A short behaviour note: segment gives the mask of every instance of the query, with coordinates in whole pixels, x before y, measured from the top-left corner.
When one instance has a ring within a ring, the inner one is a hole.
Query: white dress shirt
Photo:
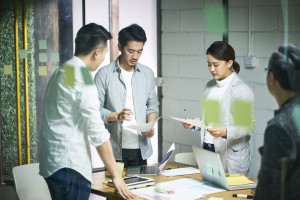
[[[89,85],[85,84],[81,69],[86,66],[82,60],[75,56],[68,61],[54,72],[48,83],[44,103],[44,112],[42,130],[40,140],[40,174],[45,178],[51,175],[61,168],[71,168],[83,175],[88,180],[92,182],[92,171],[91,158],[89,144],[93,145],[96,147],[102,144],[110,138],[110,134],[105,127],[100,114],[100,104],[98,98],[97,89],[94,84]],[[65,84],[65,77],[72,78],[72,74],[65,74],[65,66],[70,66],[74,68],[75,83],[74,88]]]

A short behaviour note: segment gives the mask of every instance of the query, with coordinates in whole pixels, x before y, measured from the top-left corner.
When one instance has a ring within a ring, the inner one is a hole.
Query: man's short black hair
[[[291,44],[287,45],[289,46],[283,46],[279,47],[278,52],[274,52],[271,56],[269,60],[268,69],[268,73],[272,72],[273,73],[275,78],[280,84],[283,89],[296,92],[300,92],[300,49],[298,46]]]
[[[127,45],[128,41],[136,41],[145,43],[147,40],[145,32],[143,28],[136,24],[131,24],[131,25],[124,28],[119,32],[119,36],[118,40],[122,47],[124,47]]]
[[[97,48],[101,49],[102,51],[106,46],[107,40],[111,39],[113,37],[112,36],[105,28],[100,25],[93,23],[92,23],[82,26],[77,33],[75,41],[75,55],[87,55],[92,51]]]

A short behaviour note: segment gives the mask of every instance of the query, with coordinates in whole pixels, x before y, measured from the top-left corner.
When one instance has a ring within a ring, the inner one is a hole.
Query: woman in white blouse
[[[249,143],[250,139],[250,134],[254,128],[254,119],[250,123],[250,127],[238,127],[234,125],[232,109],[232,102],[253,102],[254,97],[251,90],[237,75],[240,70],[240,66],[235,60],[235,51],[230,45],[225,42],[220,41],[216,41],[208,48],[206,53],[207,55],[208,68],[214,79],[209,81],[206,85],[206,89],[204,95],[207,100],[218,101],[220,104],[220,116],[221,120],[220,124],[208,124],[209,129],[202,129],[189,124],[183,123],[184,129],[191,129],[201,132],[201,144],[202,148],[219,153],[225,171],[232,173],[240,173],[245,174],[248,172],[251,160],[250,153],[250,147]],[[201,120],[205,121],[204,116]]]

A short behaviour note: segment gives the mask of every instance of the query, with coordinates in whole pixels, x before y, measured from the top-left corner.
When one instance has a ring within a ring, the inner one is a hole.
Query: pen
[[[185,119],[187,118],[186,113],[186,109],[184,109],[184,113]]]
[[[237,197],[241,198],[252,199],[255,197],[251,195],[239,194],[233,194],[233,197]]]

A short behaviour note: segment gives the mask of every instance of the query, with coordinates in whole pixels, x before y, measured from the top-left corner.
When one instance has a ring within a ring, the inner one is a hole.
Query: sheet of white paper
[[[193,167],[184,167],[186,168],[181,168],[168,170],[164,170],[159,173],[166,176],[178,176],[182,175],[193,174],[200,173],[200,170]]]
[[[129,128],[133,129],[137,131],[145,132],[151,130],[154,126],[156,123],[161,117],[158,118],[153,122],[142,124],[133,124],[126,127]]]
[[[206,182],[202,181],[198,179],[190,178],[183,178],[177,180],[159,183],[154,186],[150,187],[133,190],[131,190],[133,193],[139,196],[143,197],[147,199],[155,200],[159,199],[164,200],[183,200],[181,199],[188,200],[197,199],[207,194],[215,193],[220,192],[225,190],[214,186]]]
[[[188,119],[177,118],[172,116],[170,116],[171,118],[177,121],[183,122],[186,123],[193,125],[197,127],[200,127],[204,129],[207,129],[207,127],[203,121],[196,120],[194,119],[190,120]]]

